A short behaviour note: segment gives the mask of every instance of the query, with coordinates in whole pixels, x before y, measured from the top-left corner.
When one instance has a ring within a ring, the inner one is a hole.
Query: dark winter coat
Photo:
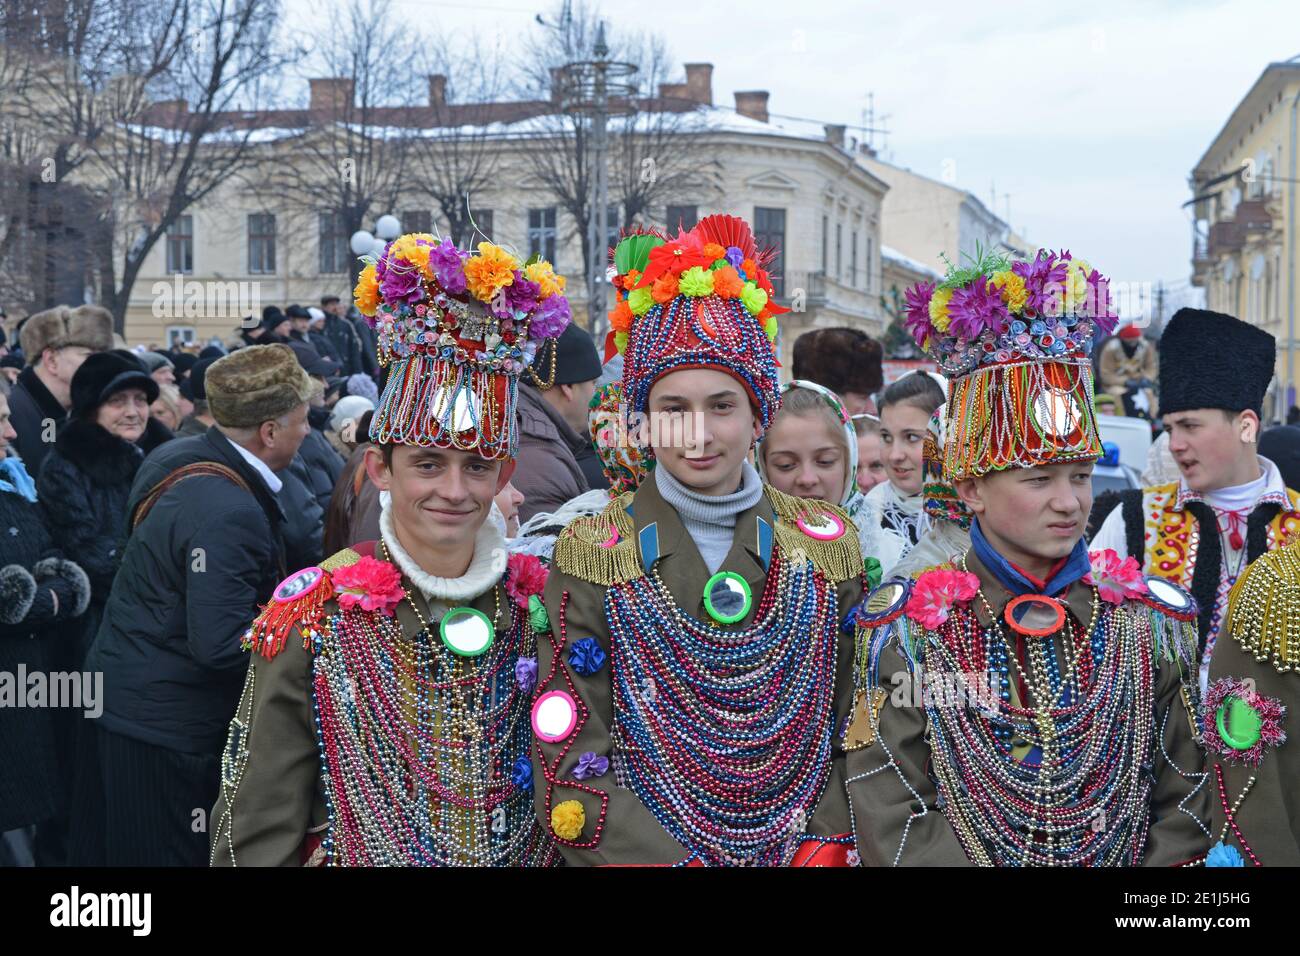
[[[86,669],[104,671],[105,702],[100,726],[107,731],[184,753],[216,753],[236,706],[247,665],[239,641],[258,610],[284,575],[283,512],[261,476],[215,426],[202,436],[171,440],[144,461],[131,490],[127,514],[128,524],[148,492],[176,469],[195,462],[214,461],[236,471],[248,490],[222,476],[185,477],[165,491],[130,535],[100,628],[87,657]]]
[[[24,462],[28,473],[34,477],[38,476],[45,457],[53,446],[53,441],[45,441],[45,423],[47,419],[53,422],[56,430],[63,426],[68,413],[37,376],[33,366],[27,366],[21,371],[10,395],[11,424],[19,436],[13,443]]]
[[[55,673],[61,649],[76,633],[90,596],[90,583],[81,569],[63,557],[45,526],[40,506],[14,493],[0,491],[0,683],[0,785],[0,832],[54,818],[62,810],[55,733],[56,708],[26,706],[34,689],[30,675]],[[20,695],[25,706],[16,706]]]
[[[365,371],[365,364],[362,355],[362,343],[352,323],[345,319],[327,313],[322,333],[313,333],[313,341],[322,335],[329,340],[342,364],[341,375],[351,375]]]

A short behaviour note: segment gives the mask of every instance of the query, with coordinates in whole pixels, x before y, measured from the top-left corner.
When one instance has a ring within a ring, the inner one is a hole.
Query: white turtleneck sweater
[[[454,578],[439,577],[423,570],[415,560],[402,546],[396,535],[390,507],[386,499],[381,510],[380,523],[381,538],[393,561],[406,578],[419,589],[436,613],[439,606],[463,604],[482,594],[497,583],[506,569],[506,539],[496,523],[486,519],[476,535],[474,556],[464,575]]]

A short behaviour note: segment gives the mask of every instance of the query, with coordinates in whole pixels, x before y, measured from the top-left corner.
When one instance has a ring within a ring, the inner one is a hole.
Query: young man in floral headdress
[[[552,629],[539,643],[539,684],[533,712],[537,808],[568,862],[582,865],[844,865],[849,858],[848,809],[835,730],[848,714],[852,641],[839,627],[861,592],[864,565],[849,515],[835,505],[786,496],[763,484],[747,457],[780,403],[772,341],[778,307],[748,224],[717,214],[670,241],[656,235],[628,235],[613,252],[619,303],[611,316],[613,346],[625,355],[623,386],[629,419],[647,427],[643,437],[656,464],[634,491],[616,497],[602,514],[572,522],[557,539],[546,598]]]
[[[911,579],[894,578],[875,591],[858,612],[859,623],[873,630],[858,648],[856,708],[845,737],[856,843],[864,863],[876,865],[1170,865],[1196,860],[1207,850],[1208,791],[1195,738],[1194,601],[1182,587],[1143,579],[1134,561],[1121,562],[1113,552],[1089,552],[1082,538],[1091,500],[1091,471],[1102,451],[1092,411],[1091,345],[1094,333],[1113,326],[1104,279],[1079,259],[1040,251],[1030,263],[991,257],[908,292],[909,328],[950,378],[945,427],[944,472],[971,515],[969,551]]]
[[[534,356],[538,339],[562,332],[570,313],[547,262],[520,264],[503,250],[484,242],[475,256],[423,234],[401,236],[362,272],[355,295],[359,310],[373,319],[388,380],[372,422],[365,466],[369,478],[386,493],[378,541],[360,543],[287,578],[249,630],[252,661],[223,761],[220,799],[213,813],[213,865],[430,865],[543,866],[560,862],[552,842],[533,812],[528,709],[535,682],[537,633],[547,628],[540,596],[546,573],[536,558],[507,554],[503,533],[487,516],[514,468],[518,377]]]

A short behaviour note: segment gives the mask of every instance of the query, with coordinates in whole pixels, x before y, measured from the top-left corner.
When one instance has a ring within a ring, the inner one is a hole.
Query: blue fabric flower
[[[583,780],[604,775],[607,771],[609,766],[609,759],[590,751],[584,753],[580,756],[579,761],[573,772],[573,778]]]
[[[530,792],[533,790],[533,770],[530,758],[526,755],[521,755],[515,762],[512,769],[512,781],[515,786],[522,790]]]
[[[1011,335],[1017,335],[1027,332],[1027,325],[1022,321],[1018,320],[1013,320],[1010,325]]]
[[[569,650],[568,661],[571,668],[581,675],[590,676],[600,671],[606,662],[607,656],[594,638],[584,638],[575,642]]]
[[[1042,336],[1047,330],[1046,324],[1040,320],[1035,320],[1030,327],[1030,333],[1034,336]]]
[[[1244,867],[1245,863],[1239,850],[1220,841],[1209,852],[1205,860],[1205,867]]]

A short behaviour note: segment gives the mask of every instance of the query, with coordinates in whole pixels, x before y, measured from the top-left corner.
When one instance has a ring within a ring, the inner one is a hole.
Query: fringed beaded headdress
[[[625,356],[623,383],[631,411],[645,415],[651,386],[663,375],[683,369],[708,368],[731,374],[744,384],[765,430],[780,404],[776,357],[773,346],[777,333],[776,316],[790,310],[776,305],[772,285],[764,266],[772,259],[772,250],[758,250],[750,226],[738,217],[713,214],[671,240],[650,232],[625,236],[611,252],[617,303],[610,315],[611,331],[606,353],[622,352]]]
[[[970,510],[959,497],[945,468],[944,458],[945,444],[946,404],[935,411],[930,420],[926,436],[923,441],[922,465],[924,510],[932,519],[952,522],[964,530],[969,529],[972,517]]]
[[[475,451],[486,459],[513,459],[517,448],[518,377],[534,360],[540,339],[558,337],[570,321],[570,307],[563,293],[565,281],[550,264],[535,257],[523,263],[505,249],[483,241],[474,255],[429,234],[406,234],[390,243],[376,260],[368,257],[353,294],[358,309],[378,333],[378,361],[388,367],[389,377],[372,420],[369,437],[374,441]]]
[[[945,476],[953,482],[993,471],[1100,457],[1102,450],[1094,416],[1090,355],[1095,334],[1109,335],[1115,324],[1106,279],[1081,259],[1040,249],[1031,261],[1012,260],[1002,254],[982,254],[968,267],[950,270],[938,285],[925,281],[906,291],[907,326],[914,338],[950,379],[943,454]]]

